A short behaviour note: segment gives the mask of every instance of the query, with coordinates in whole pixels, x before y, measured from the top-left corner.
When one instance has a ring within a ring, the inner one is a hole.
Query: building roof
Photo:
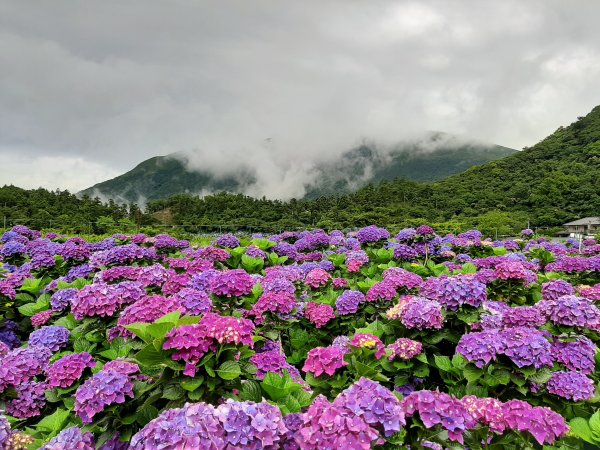
[[[600,217],[587,217],[578,220],[563,224],[565,226],[588,225],[600,225]]]

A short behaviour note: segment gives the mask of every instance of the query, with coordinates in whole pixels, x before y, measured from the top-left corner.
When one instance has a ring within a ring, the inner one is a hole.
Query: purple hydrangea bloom
[[[394,267],[387,269],[383,272],[383,280],[387,283],[391,284],[396,290],[402,288],[409,290],[417,288],[423,283],[423,279],[418,275],[401,268]]]
[[[420,295],[432,299],[436,300],[448,309],[453,311],[458,309],[461,305],[465,304],[476,307],[480,307],[481,303],[487,300],[487,289],[485,284],[481,282],[471,275],[465,275],[432,277],[426,280],[420,288]]]
[[[216,239],[215,244],[221,247],[228,248],[235,248],[240,246],[240,241],[237,237],[232,234],[225,234]]]
[[[374,225],[370,225],[361,229],[357,233],[356,237],[361,244],[370,243],[376,242],[382,240],[389,239],[390,235],[386,229],[378,227]]]
[[[300,375],[298,371],[295,367],[288,363],[284,355],[277,350],[272,350],[270,351],[264,351],[260,353],[257,353],[250,358],[250,362],[256,366],[258,370],[256,374],[257,378],[262,380],[267,373],[274,373],[282,376],[285,369],[293,377],[291,378],[299,379]]]
[[[543,300],[537,303],[538,310],[556,325],[562,325],[583,328],[589,328],[596,329],[600,324],[600,310],[588,299],[570,295],[566,295],[555,299],[547,300]]]
[[[9,439],[11,434],[11,428],[6,417],[2,414],[0,414],[0,449],[7,450],[8,446]]]
[[[356,416],[361,417],[366,423],[383,432],[384,436],[389,437],[399,432],[402,426],[406,424],[404,417],[404,412],[400,402],[394,394],[386,388],[375,382],[363,377],[362,378],[340,394],[333,403],[334,406],[349,410]]]
[[[553,373],[552,376],[546,385],[548,392],[576,402],[593,398],[595,389],[594,382],[585,375],[579,372],[569,371],[559,371]]]
[[[6,409],[8,414],[20,419],[24,419],[39,416],[46,404],[46,400],[44,392],[47,388],[46,384],[33,381],[27,381],[16,386],[17,398],[9,400],[6,404]]]
[[[336,301],[336,307],[338,315],[348,315],[353,314],[357,312],[360,304],[366,301],[366,297],[362,292],[353,290],[347,290],[340,295]]]
[[[542,284],[542,298],[545,300],[557,300],[559,297],[567,295],[575,295],[575,289],[571,284],[564,280],[552,280]]]
[[[395,237],[396,240],[400,242],[405,242],[410,241],[414,238],[415,238],[417,234],[415,229],[413,228],[405,228],[400,231]]]
[[[53,310],[58,311],[62,311],[66,309],[72,303],[73,299],[77,296],[78,290],[74,288],[66,288],[58,291],[51,296],[50,300],[50,304]]]
[[[211,297],[206,292],[192,288],[184,288],[174,295],[175,298],[179,300],[185,311],[184,314],[191,315],[201,315],[212,311],[213,306]]]
[[[51,350],[52,352],[56,352],[65,346],[66,346],[69,340],[70,332],[67,328],[60,326],[44,326],[30,334],[28,342],[30,346],[36,346],[45,347]]]
[[[71,301],[71,310],[75,319],[80,320],[86,317],[92,317],[96,316],[103,317],[112,317],[121,307],[121,302],[119,292],[113,286],[99,282],[88,285],[81,289]]]
[[[521,306],[508,309],[502,313],[502,328],[517,327],[528,327],[535,328],[539,327],[545,323],[546,319],[536,307],[524,306]]]
[[[467,431],[475,427],[476,422],[461,401],[447,394],[435,391],[422,390],[413,392],[406,397],[403,402],[403,407],[406,418],[411,417],[418,412],[421,420],[426,428],[430,428],[440,425],[448,431],[448,435],[451,440],[456,441],[463,442],[463,434]]]
[[[26,250],[26,246],[18,241],[11,240],[0,247],[0,256],[5,259],[9,259],[15,257],[20,257],[25,256]]]
[[[116,403],[121,404],[125,402],[127,397],[134,398],[132,380],[128,375],[112,370],[106,370],[104,369],[85,381],[77,390],[75,394],[75,403],[74,410],[84,423],[91,423],[95,415],[102,412],[105,407]]]
[[[516,327],[514,328],[507,328],[500,333],[499,339],[503,342],[504,346],[503,353],[507,356],[520,368],[527,366],[532,366],[538,369],[545,366],[550,367],[554,364],[551,354],[551,346],[544,336],[544,334],[536,329],[524,327]]]
[[[417,259],[419,255],[417,251],[411,246],[402,244],[399,244],[394,247],[394,258],[400,260],[407,261],[411,261]]]
[[[552,346],[552,355],[555,360],[563,365],[568,369],[574,371],[579,371],[585,374],[590,374],[594,372],[595,368],[595,360],[596,346],[591,340],[584,336],[580,336],[575,340],[571,342],[555,342]]]
[[[494,330],[478,332],[464,334],[461,338],[456,348],[456,352],[464,357],[468,361],[474,363],[478,368],[482,368],[493,360],[495,360],[497,355],[503,352],[504,346],[498,335],[498,332]]]
[[[353,414],[351,410],[342,407],[338,407],[328,402],[324,396],[319,395],[303,415],[304,423],[298,431],[295,439],[301,450],[339,449],[343,448],[357,450],[368,450],[372,448],[372,443],[380,437],[378,431],[367,423],[363,417]]]
[[[243,269],[235,269],[222,272],[218,272],[210,282],[210,291],[216,295],[227,297],[237,297],[247,295],[251,293],[255,283],[252,277]]]
[[[85,369],[95,367],[96,363],[90,354],[85,352],[66,355],[51,365],[47,367],[46,374],[48,386],[52,388],[56,387],[67,388],[73,385],[76,381],[80,379]]]
[[[62,431],[39,450],[65,450],[69,449],[78,450],[95,450],[96,446],[95,445],[93,434],[89,432],[83,432],[79,427],[70,427]]]
[[[220,450],[226,448],[224,428],[216,415],[215,408],[211,405],[203,403],[188,404],[182,408],[168,409],[164,411],[156,418],[151,421],[132,437],[129,450],[177,450],[187,448],[196,448],[208,450]]]
[[[545,267],[546,272],[580,273],[587,271],[590,269],[589,259],[582,257],[562,257],[549,264]]]
[[[266,260],[268,256],[266,252],[257,247],[253,245],[252,245],[250,246],[249,246],[245,254],[252,258]]]
[[[401,323],[407,328],[420,330],[425,329],[442,329],[444,317],[441,312],[441,305],[436,301],[420,297],[408,296],[411,299],[403,306],[400,318]]]
[[[42,373],[49,361],[52,355],[52,351],[46,347],[39,347],[31,346],[27,348],[18,348],[11,351],[2,358],[0,368],[0,392],[4,391],[7,386],[17,386],[25,382]]]
[[[275,450],[279,448],[279,444],[287,432],[280,409],[265,402],[260,403],[248,402],[237,402],[229,398],[225,403],[216,408],[216,415],[222,424],[225,434],[226,448],[235,448],[252,450],[269,449]]]

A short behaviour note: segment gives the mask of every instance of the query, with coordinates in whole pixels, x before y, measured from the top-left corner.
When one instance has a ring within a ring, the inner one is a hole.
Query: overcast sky
[[[0,184],[78,190],[122,173],[148,157],[180,151],[195,151],[194,165],[225,171],[244,163],[272,175],[272,184],[295,182],[296,168],[323,155],[334,156],[364,138],[389,142],[426,130],[446,131],[515,148],[531,145],[600,104],[600,2],[591,0],[465,1],[260,1],[142,0],[46,1],[0,0]]]

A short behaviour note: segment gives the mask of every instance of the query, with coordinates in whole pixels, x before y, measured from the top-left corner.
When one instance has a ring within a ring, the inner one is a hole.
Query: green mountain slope
[[[466,143],[455,137],[444,133],[429,133],[418,141],[399,144],[392,148],[381,149],[370,143],[344,153],[336,160],[323,163],[315,162],[314,169],[318,174],[316,184],[305,183],[306,198],[315,198],[325,195],[332,195],[352,192],[367,184],[401,177],[416,181],[435,181],[463,171],[470,167],[514,153],[513,149],[479,143]],[[183,193],[200,194],[209,194],[223,191],[235,193],[243,192],[245,187],[258,182],[251,170],[224,177],[217,177],[209,171],[189,171],[183,161],[185,154],[153,157],[141,163],[127,173],[84,190],[80,194],[128,203],[133,202],[143,203]]]

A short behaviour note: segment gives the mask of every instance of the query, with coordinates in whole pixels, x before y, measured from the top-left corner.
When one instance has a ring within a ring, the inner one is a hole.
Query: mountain
[[[366,142],[358,147],[345,152],[338,159],[321,162],[315,161],[311,176],[304,182],[305,198],[311,198],[352,192],[369,183],[375,183],[400,177],[416,181],[431,182],[461,172],[473,166],[513,154],[515,150],[504,147],[475,142],[468,142],[455,136],[438,132],[431,132],[415,140],[403,142],[394,146],[381,146]],[[204,195],[223,191],[235,193],[243,192],[247,186],[260,182],[251,170],[240,171],[234,175],[219,176],[209,171],[191,171],[187,168],[185,153],[150,158],[124,174],[83,190],[79,194],[127,203],[144,203],[183,193],[200,194]]]

